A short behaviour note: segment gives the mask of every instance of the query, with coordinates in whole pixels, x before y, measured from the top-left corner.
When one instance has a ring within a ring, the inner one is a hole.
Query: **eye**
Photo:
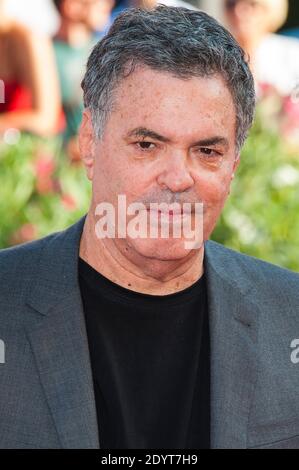
[[[155,144],[153,142],[147,141],[140,141],[135,143],[136,147],[143,151],[149,150],[153,150],[155,148]]]
[[[203,154],[207,156],[215,156],[220,155],[218,151],[217,153],[214,149],[208,148],[200,148],[199,151]]]

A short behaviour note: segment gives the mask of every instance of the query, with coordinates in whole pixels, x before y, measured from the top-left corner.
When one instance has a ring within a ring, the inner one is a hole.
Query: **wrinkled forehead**
[[[207,77],[191,77],[187,79],[183,79],[164,72],[159,72],[146,68],[139,68],[123,79],[115,91],[110,119],[121,128],[128,130],[131,126],[136,127],[141,126],[159,130],[162,134],[166,134],[172,138],[184,138],[196,134],[200,129],[212,134],[217,130],[221,130],[227,134],[235,135],[235,127],[236,115],[234,102],[231,93],[221,75],[214,75]]]
[[[179,101],[181,96],[182,100],[187,95],[195,99],[223,99],[232,102],[233,98],[228,86],[223,76],[219,73],[215,73],[207,75],[196,75],[195,73],[182,76],[168,71],[156,70],[146,66],[141,65],[133,69],[132,73],[127,73],[124,78],[120,79],[114,90],[114,99],[115,103],[123,100],[128,101],[129,97],[134,98],[134,102],[138,101],[140,102],[149,100],[149,106],[153,103],[156,97],[162,100],[165,98],[167,100],[171,99]],[[192,100],[190,100],[190,106],[192,106]]]

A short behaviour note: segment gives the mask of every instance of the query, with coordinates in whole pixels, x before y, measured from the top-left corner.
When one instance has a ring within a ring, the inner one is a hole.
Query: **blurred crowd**
[[[108,29],[116,15],[124,9],[137,6],[150,9],[155,6],[157,0],[52,0],[59,21],[55,33],[50,36],[27,26],[10,13],[10,0],[0,0],[0,77],[1,81],[0,98],[0,135],[5,140],[8,133],[13,129],[41,136],[62,135],[65,148],[70,157],[75,160],[79,158],[76,135],[80,124],[83,106],[80,86],[87,58],[92,48]],[[266,100],[267,120],[279,127],[278,131],[295,147],[299,147],[299,29],[294,28],[282,34],[275,33],[285,24],[288,13],[288,0],[214,0],[217,5],[218,18],[226,25],[249,55],[251,67],[256,81],[257,96],[259,100]],[[208,5],[212,5],[213,1],[207,2],[199,0],[163,0],[163,4],[205,9],[210,13]]]

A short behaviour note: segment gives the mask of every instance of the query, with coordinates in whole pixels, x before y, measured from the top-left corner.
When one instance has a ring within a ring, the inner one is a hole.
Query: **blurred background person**
[[[60,17],[60,25],[53,39],[55,53],[60,85],[60,89],[62,100],[62,105],[66,122],[64,137],[71,158],[76,160],[79,156],[76,136],[81,120],[83,108],[82,91],[80,86],[83,75],[86,62],[92,48],[103,34],[109,24],[110,16],[114,4],[114,0],[53,0]]]
[[[298,39],[299,39],[299,4],[298,0],[289,0],[289,13],[287,21],[282,31],[279,31],[283,34],[288,36],[292,36]]]
[[[24,24],[27,28],[36,32],[51,36],[56,33],[59,23],[58,15],[52,0],[28,0],[24,1],[16,0],[9,0],[7,3],[7,9],[9,16],[15,19],[19,23]]]
[[[159,3],[169,6],[182,7],[188,8],[190,9],[198,7],[198,3],[200,0],[189,1],[179,0],[164,0],[159,1],[155,0],[116,0],[114,8],[112,14],[112,19],[114,19],[119,13],[125,9],[132,7],[153,8]]]
[[[59,87],[52,45],[49,39],[28,29],[11,18],[7,12],[7,0],[0,0],[0,77],[4,84],[4,103],[0,103],[0,134],[4,134],[9,129],[14,128],[43,136],[53,135],[59,127],[59,112],[60,106]]]
[[[283,95],[290,95],[294,89],[299,79],[299,42],[295,39],[282,36],[274,33],[285,23],[288,12],[288,0],[224,0],[224,4],[227,23],[229,28],[239,43],[247,52],[250,56],[251,66],[257,83],[268,84],[276,88],[277,91]]]

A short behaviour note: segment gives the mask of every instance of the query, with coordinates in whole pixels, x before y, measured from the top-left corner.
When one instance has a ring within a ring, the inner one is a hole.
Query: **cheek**
[[[97,197],[102,199],[106,198],[110,200],[116,200],[118,195],[126,195],[128,201],[138,199],[140,196],[146,189],[149,184],[150,176],[150,172],[143,165],[134,165],[129,160],[125,154],[121,154],[116,148],[112,147],[104,153],[98,152],[95,167],[95,171],[93,183]]]
[[[228,179],[224,177],[220,177],[214,174],[207,178],[202,178],[197,181],[198,189],[197,193],[204,206],[203,233],[204,240],[207,240],[214,229],[221,213],[227,197],[229,189]]]
[[[229,191],[229,180],[227,176],[222,176],[218,174],[214,173],[206,177],[201,177],[197,178],[196,183],[198,190],[199,198],[203,201],[207,208],[211,208],[216,210],[218,207],[222,207],[223,203],[224,203]]]

